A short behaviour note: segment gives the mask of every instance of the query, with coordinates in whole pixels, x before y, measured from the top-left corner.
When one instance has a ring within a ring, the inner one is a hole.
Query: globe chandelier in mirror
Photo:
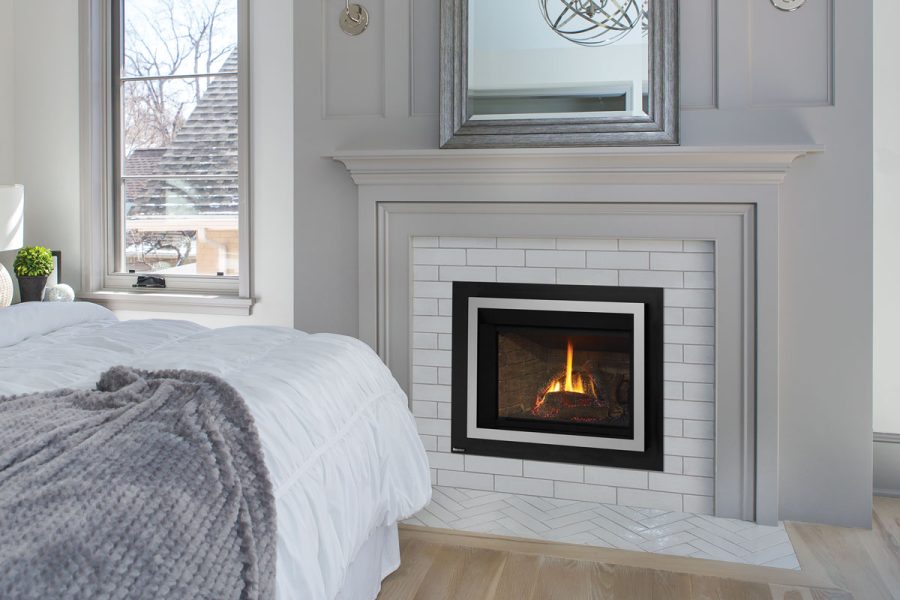
[[[544,19],[554,32],[573,43],[585,46],[603,46],[612,44],[621,39],[640,25],[642,31],[646,36],[648,29],[648,13],[647,0],[538,0]]]

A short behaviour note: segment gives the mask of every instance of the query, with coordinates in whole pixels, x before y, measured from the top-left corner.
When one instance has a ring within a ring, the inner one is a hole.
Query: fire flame
[[[581,375],[577,373],[573,373],[573,361],[574,349],[572,341],[568,340],[565,377],[555,380],[546,393],[563,391],[579,393],[585,393],[583,380]]]
[[[572,340],[568,338],[565,369],[558,371],[537,396],[530,413],[538,418],[553,419],[559,418],[574,422],[592,422],[599,418],[604,418],[608,408],[603,405],[597,383],[591,371],[593,365],[589,360],[580,368],[573,368],[574,358],[574,346]],[[602,417],[596,417],[602,413]]]
[[[567,359],[565,385],[565,391],[572,392],[584,393],[583,383],[580,375],[576,374],[573,383],[573,372],[572,368],[574,349],[572,341],[569,339],[567,349]]]

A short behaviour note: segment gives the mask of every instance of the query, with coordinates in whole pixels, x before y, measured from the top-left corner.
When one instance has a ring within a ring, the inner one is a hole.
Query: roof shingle
[[[135,149],[126,159],[126,172],[129,176],[148,177],[153,179],[126,179],[126,215],[130,217],[179,214],[237,214],[239,205],[238,176],[238,135],[239,97],[237,76],[224,74],[238,70],[238,54],[236,49],[224,63],[219,74],[211,79],[204,93],[168,148]]]

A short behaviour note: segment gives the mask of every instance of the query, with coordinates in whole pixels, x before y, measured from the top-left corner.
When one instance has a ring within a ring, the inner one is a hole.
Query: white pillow
[[[109,310],[96,304],[85,302],[62,303],[26,302],[0,309],[0,347],[10,346],[32,337],[44,335],[69,326],[94,321],[118,321],[117,317]]]

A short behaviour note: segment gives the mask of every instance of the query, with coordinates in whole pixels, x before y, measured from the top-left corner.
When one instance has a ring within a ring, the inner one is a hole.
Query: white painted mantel
[[[806,154],[824,152],[823,145],[699,147],[533,149],[412,150],[348,151],[338,153],[331,157],[345,164],[354,180],[360,186],[379,185],[459,183],[463,177],[466,183],[556,183],[579,184],[603,183],[642,184],[706,184],[721,183],[744,184],[778,184],[782,182],[794,160]]]
[[[406,340],[389,341],[389,304],[397,302],[398,291],[388,286],[389,270],[402,267],[386,260],[390,215],[408,212],[446,213],[448,222],[462,214],[508,215],[511,220],[557,205],[573,214],[588,207],[599,215],[651,222],[669,215],[677,219],[739,215],[743,229],[742,251],[749,256],[742,286],[746,295],[740,332],[744,332],[742,393],[750,399],[744,418],[750,438],[734,442],[744,448],[745,486],[752,493],[739,510],[729,509],[726,514],[769,524],[778,521],[778,374],[779,370],[778,345],[778,222],[780,187],[796,158],[824,151],[822,145],[802,144],[769,146],[708,147],[345,151],[332,157],[345,165],[359,188],[359,277],[360,337],[378,351],[395,372],[406,376],[405,358],[394,351]],[[671,237],[671,232],[661,231],[648,237]]]

